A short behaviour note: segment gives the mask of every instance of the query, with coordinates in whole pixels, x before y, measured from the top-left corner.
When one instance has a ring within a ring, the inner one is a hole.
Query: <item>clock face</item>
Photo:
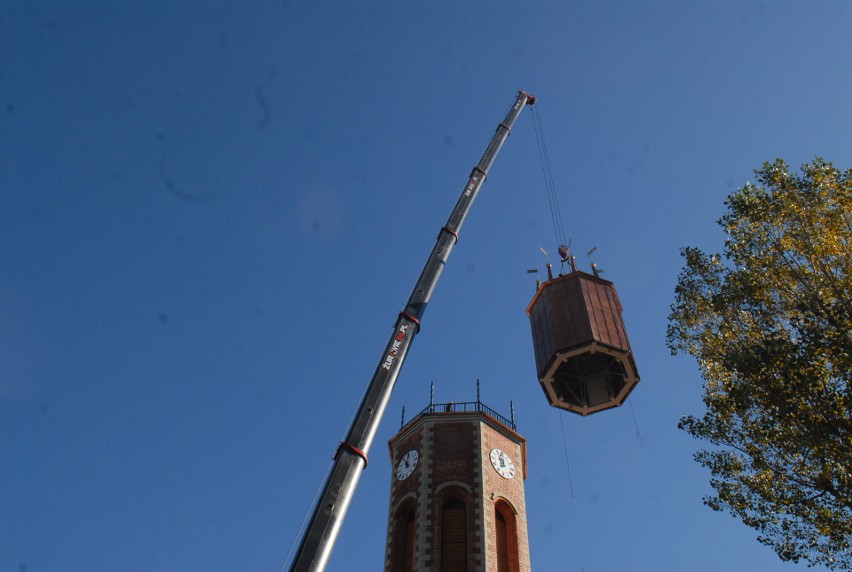
[[[396,478],[401,481],[407,479],[413,472],[419,459],[418,451],[413,449],[407,452],[398,463],[396,470]]]
[[[490,457],[492,465],[499,475],[507,479],[512,479],[515,474],[515,467],[511,458],[506,453],[499,449],[496,448],[491,450]]]

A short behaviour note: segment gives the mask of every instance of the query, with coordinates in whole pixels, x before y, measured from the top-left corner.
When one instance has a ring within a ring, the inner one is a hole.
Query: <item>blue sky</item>
[[[279,570],[431,246],[471,171],[518,88],[537,95],[567,234],[584,265],[588,248],[618,289],[642,380],[627,406],[583,419],[548,408],[536,379],[526,308],[535,288],[527,269],[545,263],[539,248],[556,249],[530,113],[521,115],[469,217],[408,357],[328,570],[378,570],[382,567],[391,469],[385,444],[398,428],[402,407],[411,414],[428,404],[431,381],[439,402],[473,400],[479,378],[484,403],[507,414],[511,400],[529,448],[527,494],[532,564],[536,571],[790,570],[740,522],[702,506],[709,475],[690,458],[699,445],[676,427],[680,415],[701,412],[701,382],[690,358],[670,356],[663,339],[683,245],[719,251],[724,237],[716,225],[726,195],[749,180],[761,163],[781,156],[795,167],[818,155],[848,169],[852,134],[852,6],[847,2],[301,2],[10,2],[0,4],[0,571]]]

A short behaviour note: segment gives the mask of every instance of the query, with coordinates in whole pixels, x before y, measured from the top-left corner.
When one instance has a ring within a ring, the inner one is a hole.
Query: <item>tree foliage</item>
[[[710,442],[714,447],[696,452],[696,460],[710,470],[715,495],[704,499],[710,508],[727,511],[758,531],[760,542],[772,547],[782,560],[825,565],[833,569],[852,569],[852,302],[852,169],[842,172],[820,158],[802,167],[801,174],[791,173],[783,160],[767,163],[756,172],[758,185],[748,184],[726,198],[727,213],[718,221],[728,235],[722,254],[708,254],[689,246],[682,251],[686,263],[678,278],[666,336],[672,353],[686,352],[696,358],[704,381],[706,411],[702,417],[684,416],[678,425],[693,436]]]

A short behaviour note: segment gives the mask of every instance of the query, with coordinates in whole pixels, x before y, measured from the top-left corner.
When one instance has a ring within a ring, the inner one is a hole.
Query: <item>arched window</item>
[[[496,550],[497,572],[517,572],[519,564],[516,520],[514,511],[509,504],[502,500],[495,503],[495,522]]]
[[[391,565],[391,570],[402,572],[413,572],[414,568],[415,513],[414,501],[410,500],[399,507],[394,517],[393,526],[393,536],[390,559]]]
[[[414,548],[414,537],[415,525],[414,514],[412,510],[404,524],[404,530],[403,569],[404,572],[413,572]]]
[[[497,563],[497,572],[509,572],[508,538],[507,533],[505,516],[498,510],[496,510],[496,541]]]
[[[441,527],[441,572],[467,572],[467,526],[466,504],[460,500],[452,499],[445,502],[442,508]]]

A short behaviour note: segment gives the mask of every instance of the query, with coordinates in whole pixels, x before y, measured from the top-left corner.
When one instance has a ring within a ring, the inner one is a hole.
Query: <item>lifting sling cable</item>
[[[545,141],[541,122],[540,113],[537,106],[532,108],[534,119],[534,126],[539,153],[548,201],[556,239],[560,246],[568,246],[568,242],[565,235],[564,226],[558,202],[558,198],[553,177],[549,155]]]

